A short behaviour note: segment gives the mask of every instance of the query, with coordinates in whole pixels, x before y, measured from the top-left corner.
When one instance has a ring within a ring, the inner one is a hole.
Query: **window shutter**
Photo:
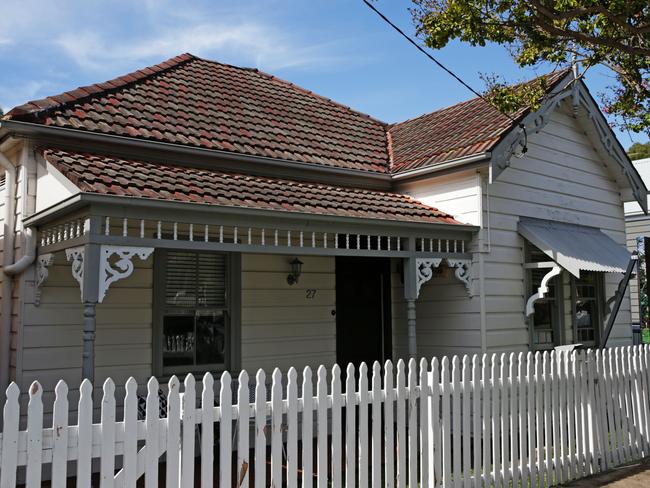
[[[168,306],[182,308],[225,308],[226,302],[226,258],[225,254],[209,253],[198,253],[178,251],[169,251],[167,255],[165,278],[166,285],[165,290],[165,301]]]

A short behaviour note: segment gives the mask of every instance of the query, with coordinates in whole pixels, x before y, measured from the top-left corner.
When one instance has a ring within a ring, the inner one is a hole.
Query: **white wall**
[[[480,178],[476,170],[470,170],[403,184],[397,186],[397,190],[413,197],[426,204],[448,213],[461,222],[474,225],[480,225],[481,221],[480,208],[480,197],[481,193]]]
[[[242,367],[251,374],[259,368],[264,368],[269,376],[276,366],[286,371],[291,366],[299,368],[309,365],[315,370],[321,364],[329,366],[336,362],[336,321],[331,312],[336,308],[335,291],[335,257],[299,256],[303,263],[303,271],[297,284],[291,286],[287,284],[290,256],[242,254]],[[306,289],[316,289],[314,298],[307,298]]]
[[[483,227],[472,247],[483,252],[475,252],[471,271],[473,298],[467,298],[461,285],[452,278],[435,278],[424,286],[416,306],[419,354],[426,356],[480,351],[484,347],[486,351],[527,351],[530,339],[524,309],[527,298],[523,266],[523,240],[516,230],[520,216],[525,216],[598,227],[620,244],[625,245],[624,215],[619,187],[583,130],[567,109],[553,113],[549,123],[540,133],[529,135],[528,151],[522,159],[513,158],[510,165],[493,184],[487,185],[487,174],[479,175],[476,170],[455,173],[401,186],[404,191],[424,202],[449,212],[459,220]],[[406,330],[405,307],[398,275],[393,276],[394,293],[393,313],[396,327],[395,354],[400,357],[406,350]],[[630,303],[627,297],[622,305],[610,344],[626,344],[631,340],[630,317]],[[564,341],[573,342],[572,332],[569,275],[562,277],[565,300],[565,320]],[[612,296],[621,277],[611,274],[606,274],[606,296]]]
[[[50,400],[57,381],[62,378],[68,383],[73,399],[77,398],[79,385],[81,381],[83,312],[79,285],[73,277],[64,252],[57,252],[54,265],[49,268],[49,277],[42,288],[40,307],[35,304],[34,274],[31,270],[25,287],[23,329],[22,333],[21,390],[26,391],[32,381],[37,380],[43,384],[44,394]],[[152,304],[153,258],[143,261],[134,258],[135,270],[130,277],[112,284],[103,303],[97,305],[97,317],[95,351],[95,386],[98,391],[107,377],[112,377],[118,386],[119,396],[123,394],[122,386],[131,375],[144,386],[152,371]],[[75,411],[76,407],[71,400],[71,409]],[[44,405],[52,406],[48,400]]]
[[[646,188],[650,188],[650,158],[647,158],[633,161],[633,165],[634,165],[645,184]],[[630,202],[625,202],[625,215],[642,215],[643,213],[642,209],[636,201]],[[647,200],[650,204],[650,195]]]
[[[56,168],[39,156],[37,159],[37,185],[38,191],[36,197],[35,207],[37,212],[45,209],[68,198],[73,195],[80,193],[80,190],[59,172]]]
[[[300,368],[308,365],[315,369],[321,364],[331,366],[335,361],[335,318],[331,313],[335,306],[335,259],[331,257],[302,257],[303,273],[298,284],[289,287],[286,280],[289,268],[287,256],[255,255],[243,254],[242,259],[242,327],[242,366],[253,374],[259,368],[264,368],[269,376],[275,366],[286,370],[292,366]],[[26,392],[31,381],[38,380],[43,384],[46,405],[51,406],[54,388],[58,379],[65,379],[71,390],[71,410],[75,411],[79,385],[81,381],[83,308],[81,304],[79,285],[73,277],[64,252],[57,252],[53,266],[49,267],[49,277],[42,288],[40,306],[35,305],[34,270],[28,271],[24,294],[20,388]],[[97,305],[97,330],[95,346],[96,390],[100,389],[104,380],[110,375],[118,385],[118,399],[123,393],[122,385],[132,375],[143,386],[152,373],[152,317],[154,256],[144,261],[134,258],[135,270],[131,276],[112,284],[103,303]],[[318,290],[313,300],[305,297],[308,287]]]
[[[622,245],[626,245],[623,207],[618,185],[579,124],[567,111],[555,111],[541,133],[529,136],[528,151],[522,159],[513,158],[511,164],[489,188],[489,198],[492,250],[486,257],[486,295],[488,318],[487,338],[488,348],[493,351],[510,350],[526,350],[528,346],[528,335],[524,321],[523,311],[526,297],[521,293],[524,289],[524,272],[521,265],[523,257],[523,239],[517,234],[517,224],[520,216],[526,216],[597,227]],[[623,302],[610,341],[611,345],[630,343],[631,339],[629,296]],[[606,273],[606,297],[613,295],[621,276]],[[506,297],[500,291],[509,291]]]
[[[455,278],[454,271],[443,266],[436,275],[422,287],[419,298],[416,303],[416,320],[418,357],[470,354],[481,352],[480,297],[468,298],[465,286]],[[396,262],[393,262],[392,283],[393,356],[395,360],[408,358],[407,312],[403,286]]]

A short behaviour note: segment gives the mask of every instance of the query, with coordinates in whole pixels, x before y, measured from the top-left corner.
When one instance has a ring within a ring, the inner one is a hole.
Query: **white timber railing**
[[[354,234],[356,233],[318,231],[306,229],[286,229],[217,224],[208,224],[144,219],[103,217],[100,232],[102,238],[129,238],[133,243],[165,240],[226,245],[259,249],[275,249],[280,248],[361,251],[380,253],[392,252],[397,253],[410,251],[421,254],[432,253],[456,255],[465,254],[468,249],[468,242],[463,239],[457,239],[426,237],[413,237],[413,249],[408,249],[408,236],[402,235]],[[39,237],[40,247],[46,247],[74,240],[84,236],[90,230],[88,219],[76,218],[64,222],[46,226],[40,230]]]
[[[318,369],[315,378],[307,367],[300,377],[293,367],[285,375],[275,369],[269,385],[262,370],[252,382],[244,370],[234,382],[228,372],[222,374],[216,387],[212,374],[206,374],[199,389],[192,374],[186,377],[182,386],[176,377],[170,378],[161,410],[159,384],[154,377],[147,383],[146,414],[138,414],[137,383],[130,378],[116,409],[115,386],[111,378],[104,382],[99,421],[93,422],[92,385],[83,381],[74,422],[69,423],[68,387],[62,380],[56,387],[51,421],[44,422],[41,384],[35,382],[30,386],[25,429],[21,429],[20,391],[14,383],[8,389],[4,412],[4,430],[0,439],[0,488],[14,487],[23,477],[27,487],[41,486],[44,465],[51,467],[51,487],[64,487],[75,476],[77,486],[134,487],[141,476],[147,488],[156,487],[161,479],[166,486],[275,487],[429,487],[550,486],[594,474],[650,454],[650,349],[647,345],[592,351],[482,355],[405,362],[374,364],[370,373],[363,363],[358,370],[349,365],[343,378],[339,367]]]

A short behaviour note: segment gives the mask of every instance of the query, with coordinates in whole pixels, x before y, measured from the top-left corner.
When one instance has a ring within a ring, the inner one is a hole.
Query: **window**
[[[574,341],[588,347],[596,346],[598,340],[598,333],[601,327],[602,307],[602,277],[599,273],[583,271],[580,278],[572,278],[572,306],[574,326]]]
[[[562,278],[568,275],[564,270],[563,273],[551,279],[548,285],[549,290],[545,297],[535,302],[533,315],[529,319],[530,338],[532,350],[547,350],[566,343],[578,343],[590,348],[598,345],[604,307],[604,283],[602,273],[582,271],[580,278]],[[547,266],[551,258],[526,241],[526,277],[528,285],[528,297],[537,292],[543,278],[551,269],[548,267],[535,267],[534,263],[542,263]]]
[[[194,372],[219,371],[232,368],[233,339],[232,328],[233,321],[231,291],[232,256],[224,253],[198,252],[170,250],[158,252],[156,256],[157,271],[156,310],[158,357],[158,372],[166,375]]]
[[[549,291],[543,299],[537,300],[534,304],[534,313],[530,319],[531,342],[533,350],[551,349],[559,343],[561,335],[562,303],[560,275],[552,279],[548,285]],[[528,297],[537,292],[545,275],[549,272],[550,268],[539,267],[541,268],[527,268]],[[551,261],[548,256],[535,247],[527,243],[526,250],[526,263],[545,263]]]

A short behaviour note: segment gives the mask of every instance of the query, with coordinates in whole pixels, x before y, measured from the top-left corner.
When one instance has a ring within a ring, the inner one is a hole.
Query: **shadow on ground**
[[[619,467],[608,472],[587,478],[567,484],[559,485],[563,487],[580,488],[604,487],[619,488],[646,488],[650,487],[650,458],[646,458],[640,462]]]

